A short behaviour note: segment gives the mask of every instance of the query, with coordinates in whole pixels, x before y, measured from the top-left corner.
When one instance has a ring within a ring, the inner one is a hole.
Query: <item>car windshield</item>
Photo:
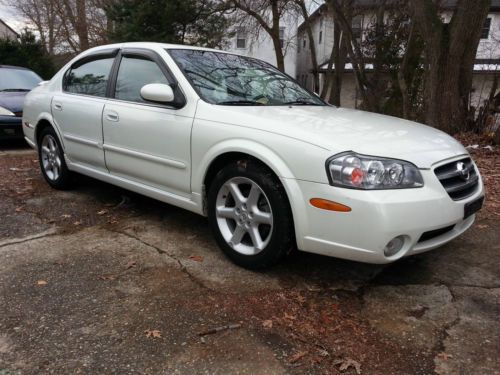
[[[29,91],[38,85],[42,80],[39,76],[32,71],[28,70],[11,68],[0,68],[0,91]]]
[[[210,51],[182,49],[170,49],[168,51],[203,100],[213,104],[224,105],[310,105],[321,106],[326,105],[321,99],[304,89],[297,83],[271,65],[259,60],[235,55]]]

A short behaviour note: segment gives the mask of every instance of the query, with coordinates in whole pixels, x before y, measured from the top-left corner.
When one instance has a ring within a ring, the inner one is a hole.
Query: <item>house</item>
[[[313,91],[320,92],[325,81],[325,75],[333,45],[334,23],[333,14],[329,12],[326,4],[322,4],[311,16],[311,21],[317,54],[320,76],[320,87],[314,87],[314,82],[311,65],[309,40],[306,33],[305,24],[299,25],[297,33],[297,79],[304,86]],[[483,101],[488,95],[492,86],[494,74],[500,70],[500,0],[492,0],[490,11],[484,25],[480,43],[478,48],[476,62],[474,66],[473,85],[473,91],[471,97],[471,105],[478,107],[482,105]],[[356,0],[359,12],[353,19],[353,31],[362,42],[366,36],[366,32],[375,19],[376,0]],[[360,100],[356,87],[355,79],[351,64],[347,62],[345,66],[345,73],[343,77],[341,100],[341,106],[354,108],[358,107]],[[444,4],[443,19],[450,19],[452,14],[451,10],[457,3],[453,0],[447,0]],[[368,73],[373,66],[367,62],[365,69]]]
[[[259,30],[249,22],[235,26],[230,32],[233,36],[228,38],[226,46],[224,50],[238,54],[252,57],[263,60],[275,66],[276,66],[276,57],[272,40],[270,36],[263,30]],[[297,51],[296,46],[297,31],[299,20],[296,16],[290,15],[285,17],[281,20],[280,35],[280,41],[284,54],[285,72],[292,77],[296,76]]]
[[[0,20],[0,39],[5,39],[16,40],[19,36],[19,34],[15,31],[6,23],[1,19]]]

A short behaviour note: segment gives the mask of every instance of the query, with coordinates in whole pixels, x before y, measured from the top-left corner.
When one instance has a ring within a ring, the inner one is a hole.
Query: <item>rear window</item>
[[[30,90],[37,86],[42,80],[37,74],[32,71],[28,70],[20,69],[4,68],[0,68],[0,91],[9,91],[26,90]]]

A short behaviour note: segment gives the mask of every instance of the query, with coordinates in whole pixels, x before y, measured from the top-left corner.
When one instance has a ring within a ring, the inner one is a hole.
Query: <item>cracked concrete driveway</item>
[[[500,374],[500,227],[497,213],[481,214],[475,227],[461,238],[440,249],[384,267],[349,262],[297,252],[283,264],[264,272],[250,272],[237,267],[224,258],[212,239],[206,220],[193,214],[81,176],[76,188],[68,193],[51,190],[39,175],[35,153],[20,146],[0,150],[0,374],[232,374]]]

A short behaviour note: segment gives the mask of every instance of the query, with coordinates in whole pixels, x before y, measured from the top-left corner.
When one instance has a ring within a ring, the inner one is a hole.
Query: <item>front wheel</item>
[[[48,127],[43,129],[39,139],[38,151],[40,167],[43,175],[48,184],[55,189],[64,190],[68,189],[71,186],[72,178],[71,172],[67,168],[63,153],[62,148],[55,132],[52,128]]]
[[[235,263],[246,268],[255,269],[268,267],[278,262],[286,256],[293,247],[294,239],[292,215],[286,194],[278,178],[266,167],[249,159],[228,165],[217,174],[209,189],[208,200],[209,219],[216,241],[227,256]]]

